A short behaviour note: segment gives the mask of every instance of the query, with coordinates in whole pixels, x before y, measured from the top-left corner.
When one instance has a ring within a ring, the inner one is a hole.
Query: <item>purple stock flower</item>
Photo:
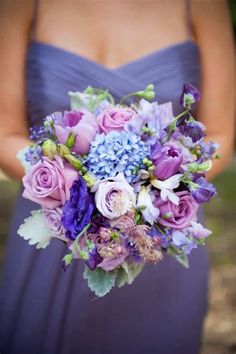
[[[192,104],[199,101],[200,99],[200,93],[198,89],[192,85],[190,84],[184,84],[182,93],[180,97],[180,104],[185,108],[190,108],[191,104]]]
[[[181,133],[185,136],[191,137],[191,138],[194,143],[198,141],[203,137],[205,136],[204,129],[205,131],[205,125],[204,127],[203,123],[192,120],[190,120],[180,125],[179,129]]]
[[[191,188],[191,193],[194,199],[200,204],[200,203],[204,203],[208,201],[212,198],[217,195],[216,189],[215,188],[213,184],[208,182],[204,177],[198,177],[195,182],[197,184],[192,187]]]
[[[33,165],[40,161],[42,158],[42,150],[41,146],[37,145],[33,146],[30,146],[28,150],[25,154],[25,159],[28,163],[29,161],[31,165]]]
[[[95,208],[94,200],[93,195],[89,192],[86,183],[81,177],[77,180],[75,180],[70,190],[70,198],[65,204],[63,208],[62,223],[66,230],[66,236],[70,239],[75,240],[78,235],[91,220],[91,217]]]
[[[29,128],[30,132],[30,140],[36,141],[41,140],[42,140],[47,137],[47,134],[43,126],[38,126],[36,127],[31,127]]]
[[[181,148],[171,143],[164,144],[162,147],[158,141],[156,144],[152,146],[151,157],[155,167],[154,174],[158,179],[164,180],[176,174],[180,168],[181,164],[183,160],[183,156],[181,150]]]

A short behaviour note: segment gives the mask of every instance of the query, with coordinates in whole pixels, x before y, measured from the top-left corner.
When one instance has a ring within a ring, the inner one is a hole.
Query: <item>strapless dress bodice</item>
[[[88,85],[98,88],[108,89],[113,94],[114,98],[118,100],[127,93],[142,89],[151,82],[155,85],[156,99],[161,103],[172,100],[176,114],[180,110],[179,99],[183,84],[187,82],[199,87],[200,81],[200,62],[199,49],[196,43],[191,40],[187,40],[149,53],[113,69],[109,68],[90,59],[50,44],[38,41],[31,41],[28,46],[26,62],[26,96],[28,119],[29,125],[39,124],[47,114],[60,110],[64,110],[69,108],[69,102],[68,91],[84,90]]]

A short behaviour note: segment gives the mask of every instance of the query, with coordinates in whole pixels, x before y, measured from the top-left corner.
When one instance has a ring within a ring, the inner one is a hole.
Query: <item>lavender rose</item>
[[[59,156],[55,156],[55,160],[51,160],[47,157],[43,157],[41,161],[34,165],[30,169],[27,174],[23,177],[22,181],[25,188],[23,192],[23,197],[37,203],[46,208],[52,209],[62,205],[69,199],[70,193],[70,189],[74,180],[78,177],[77,173],[74,169],[69,166],[64,164],[63,160]]]
[[[128,107],[123,108],[123,107],[108,107],[98,115],[97,120],[100,132],[108,133],[112,131],[117,131],[119,132],[124,130],[124,128],[125,124],[131,120],[136,114],[136,112],[132,109]]]
[[[177,229],[182,229],[189,225],[191,221],[195,218],[199,205],[194,199],[188,191],[183,191],[179,192],[176,192],[176,194],[179,198],[179,202],[178,205],[174,204],[170,201],[164,201],[160,198],[156,201],[155,206],[159,208],[160,214],[158,220],[159,223],[165,226],[170,227]]]
[[[90,143],[94,140],[97,132],[97,125],[96,120],[93,114],[85,109],[81,109],[80,111],[65,111],[63,116],[57,116],[54,127],[55,129],[55,133],[60,143],[65,144],[67,140],[72,132],[75,136],[75,141],[72,150],[76,153],[80,154],[84,154],[88,153],[90,147]]]
[[[54,209],[43,208],[43,213],[46,219],[47,224],[49,227],[51,231],[52,235],[52,237],[55,237],[67,242],[68,240],[65,236],[65,229],[62,224],[61,222],[62,212],[62,208],[58,207]]]
[[[163,180],[164,180],[176,174],[180,168],[181,165],[183,160],[183,157],[181,149],[179,146],[169,143],[162,146],[161,146],[159,142],[158,142],[152,147],[151,158],[155,167],[154,174],[158,179]]]
[[[134,207],[136,197],[133,188],[129,185],[124,176],[123,173],[119,173],[116,177],[103,179],[95,184],[91,190],[93,192],[95,192],[95,200],[96,206],[103,216],[111,220],[119,217],[125,214]]]

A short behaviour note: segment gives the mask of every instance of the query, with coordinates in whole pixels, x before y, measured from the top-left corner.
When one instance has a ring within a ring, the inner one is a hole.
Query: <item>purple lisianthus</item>
[[[62,219],[62,223],[66,230],[66,236],[70,239],[75,240],[78,235],[91,220],[91,217],[95,208],[94,200],[93,195],[89,192],[86,184],[84,180],[80,177],[79,179],[74,182],[70,190],[70,198],[65,204],[63,208]]]
[[[161,145],[158,141],[153,147],[152,145],[151,158],[155,166],[154,175],[159,179],[164,180],[176,174],[180,168],[181,164],[183,160],[183,156],[180,147],[170,143],[165,144],[161,146]]]
[[[190,84],[184,84],[183,86],[183,90],[180,99],[180,104],[185,108],[189,108],[191,105],[192,104],[199,101],[200,99],[200,93],[198,89],[192,85]]]
[[[205,136],[204,129],[205,131],[205,127],[203,123],[190,120],[192,121],[188,121],[181,125],[180,125],[179,129],[180,131],[183,135],[191,138],[193,142],[194,143],[198,141],[204,137]]]
[[[208,182],[204,177],[200,177],[198,178],[197,178],[193,187],[191,187],[191,193],[194,199],[200,204],[200,203],[204,203],[208,201],[212,198],[217,195],[216,189],[215,188],[213,184]]]

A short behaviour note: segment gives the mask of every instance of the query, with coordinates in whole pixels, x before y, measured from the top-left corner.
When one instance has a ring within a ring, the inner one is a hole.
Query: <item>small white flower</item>
[[[143,186],[142,186],[141,190],[138,195],[138,198],[136,207],[140,209],[142,214],[143,218],[152,225],[156,221],[158,216],[159,216],[159,209],[155,207],[154,206],[152,202],[151,196],[147,188]]]
[[[151,184],[156,188],[160,190],[160,196],[163,201],[165,201],[169,199],[171,202],[177,205],[178,205],[179,201],[179,197],[173,192],[173,189],[177,188],[179,185],[182,174],[177,174],[173,176],[172,176],[167,179],[163,181],[157,179],[153,179],[151,180]]]

